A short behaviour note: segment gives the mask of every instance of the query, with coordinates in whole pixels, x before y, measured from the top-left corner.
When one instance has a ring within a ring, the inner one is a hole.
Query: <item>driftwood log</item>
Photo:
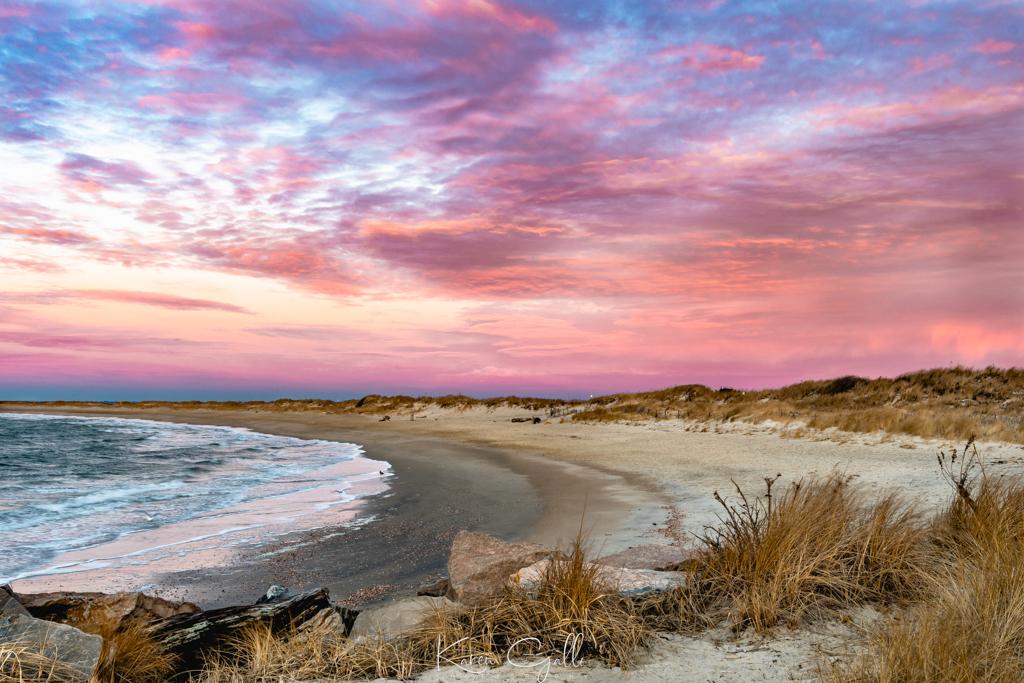
[[[198,613],[175,616],[155,623],[150,630],[150,634],[168,653],[178,658],[178,671],[188,671],[201,667],[203,652],[216,647],[245,627],[258,624],[268,625],[275,632],[281,632],[296,628],[325,609],[332,608],[327,590],[322,588],[282,600],[247,606],[233,606]]]

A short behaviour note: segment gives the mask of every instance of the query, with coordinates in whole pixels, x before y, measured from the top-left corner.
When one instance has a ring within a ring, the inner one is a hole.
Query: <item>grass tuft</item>
[[[82,675],[75,670],[61,663],[48,658],[32,648],[17,644],[3,643],[0,646],[0,683],[82,683]]]
[[[621,596],[601,579],[598,565],[589,561],[582,535],[578,535],[568,551],[549,562],[538,587],[533,590],[511,585],[503,594],[480,606],[441,615],[437,623],[428,625],[419,638],[419,647],[428,653],[444,652],[447,659],[454,661],[484,655],[498,665],[510,651],[515,655],[531,658],[564,658],[567,654],[576,661],[586,660],[612,666],[631,667],[653,633],[634,602]]]
[[[175,668],[176,658],[166,653],[141,624],[130,624],[118,629],[105,629],[100,632],[104,639],[96,675],[93,683],[165,683],[171,676]]]
[[[503,594],[474,607],[440,611],[428,617],[417,633],[392,641],[366,639],[350,643],[333,632],[274,634],[265,626],[250,628],[209,658],[197,683],[276,682],[280,680],[408,678],[434,666],[454,663],[480,671],[503,663],[511,652],[513,658],[544,662],[549,658],[580,662],[589,661],[615,666],[631,666],[653,632],[632,601],[622,597],[598,578],[597,566],[588,561],[582,536],[577,537],[569,550],[551,561],[537,588],[509,587]]]
[[[669,599],[678,601],[679,628],[696,631],[727,620],[735,631],[750,627],[762,633],[781,623],[796,625],[805,617],[823,616],[865,602],[894,602],[910,599],[918,592],[922,578],[918,569],[927,552],[923,544],[925,524],[918,513],[893,494],[868,503],[862,490],[852,484],[849,478],[836,473],[826,478],[796,481],[780,495],[772,491],[777,478],[766,478],[765,496],[750,499],[737,485],[737,502],[732,503],[715,494],[723,509],[720,526],[706,529],[699,539],[704,549],[691,564],[691,580]],[[670,613],[665,607],[647,606],[664,616]]]
[[[994,478],[985,473],[970,442],[961,452],[940,456],[940,464],[955,493],[950,505],[932,526],[933,560],[928,567],[923,601],[882,625],[870,639],[870,653],[850,664],[834,667],[826,677],[838,683],[906,683],[983,681],[998,683],[1024,682],[1024,486],[1018,478]]]

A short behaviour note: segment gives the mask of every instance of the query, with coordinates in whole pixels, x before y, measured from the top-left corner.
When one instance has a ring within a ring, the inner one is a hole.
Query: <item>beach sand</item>
[[[143,589],[166,597],[190,600],[206,608],[251,602],[274,583],[298,590],[327,586],[335,599],[363,606],[395,595],[412,594],[416,587],[446,574],[447,555],[454,535],[464,528],[505,538],[559,546],[572,540],[582,522],[597,552],[613,553],[639,542],[667,542],[659,530],[667,517],[667,499],[649,486],[637,484],[634,478],[510,449],[501,449],[394,429],[365,416],[329,416],[312,413],[282,413],[71,409],[61,411],[8,405],[5,412],[36,412],[119,417],[244,427],[270,434],[351,442],[363,446],[367,457],[391,463],[387,493],[369,497],[358,510],[361,524],[326,528],[284,537],[273,544],[234,558],[226,567],[189,567],[187,556],[179,570],[156,577],[144,573],[96,571],[47,576],[16,582],[15,588],[23,593],[62,590],[114,591]]]
[[[892,490],[935,510],[951,495],[936,466],[936,452],[964,445],[904,436],[803,431],[797,439],[780,425],[694,424],[681,421],[585,424],[546,418],[540,425],[510,419],[535,415],[523,409],[473,409],[462,411],[434,409],[380,423],[377,416],[306,413],[77,409],[69,412],[240,426],[276,434],[352,441],[365,445],[368,456],[391,461],[397,474],[392,495],[368,503],[366,511],[393,521],[366,525],[373,535],[312,538],[311,545],[280,558],[280,575],[267,560],[237,570],[259,577],[240,594],[228,585],[245,577],[211,578],[208,573],[164,577],[194,590],[225,591],[222,602],[249,595],[270,580],[297,585],[327,585],[338,598],[359,585],[406,581],[442,571],[447,542],[457,528],[475,528],[507,538],[552,543],[574,535],[584,506],[592,537],[610,552],[629,546],[656,543],[692,543],[692,533],[717,520],[713,492],[731,493],[734,480],[749,492],[761,493],[764,477],[782,474],[782,483],[839,469],[874,491]],[[821,658],[849,652],[859,628],[868,628],[877,615],[866,609],[841,622],[816,624],[797,630],[782,629],[767,638],[713,631],[694,638],[662,633],[640,668],[627,672],[588,667],[580,669],[553,668],[550,681],[751,681],[817,680]],[[990,474],[1024,474],[1024,445],[985,443],[978,446]],[[451,669],[427,672],[421,680],[525,681],[526,672],[505,666],[484,677]]]

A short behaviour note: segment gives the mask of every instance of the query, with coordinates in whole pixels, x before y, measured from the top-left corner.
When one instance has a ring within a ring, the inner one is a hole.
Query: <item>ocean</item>
[[[291,532],[360,523],[359,504],[362,498],[387,491],[388,463],[365,458],[359,445],[267,435],[240,428],[179,424],[133,419],[0,414],[0,583],[41,579],[65,581],[82,572],[121,577],[125,584],[144,585],[146,578],[164,572],[209,567],[230,562],[240,551],[266,546]]]

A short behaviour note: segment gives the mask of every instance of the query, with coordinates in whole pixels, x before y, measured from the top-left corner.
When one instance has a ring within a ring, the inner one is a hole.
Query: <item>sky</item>
[[[938,366],[1024,365],[1024,2],[923,0],[709,0],[645,2],[505,0],[23,2],[0,0],[0,398],[222,398],[455,392],[576,396],[690,383],[752,388],[847,374],[878,376]]]

